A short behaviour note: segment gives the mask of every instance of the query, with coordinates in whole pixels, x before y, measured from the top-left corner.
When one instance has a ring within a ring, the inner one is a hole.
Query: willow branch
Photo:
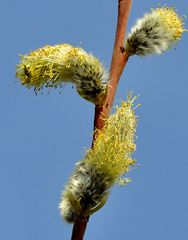
[[[123,71],[128,60],[128,56],[124,50],[125,33],[128,19],[131,5],[131,0],[119,0],[118,9],[118,16],[115,41],[111,64],[110,69],[110,78],[108,86],[107,95],[105,100],[103,106],[96,106],[95,108],[94,129],[102,129],[109,114],[112,107],[113,102],[117,86],[121,75]],[[96,136],[96,134],[95,133],[94,140]]]
[[[89,219],[89,217],[87,218],[76,218],[74,224],[72,234],[71,240],[83,240],[83,238],[87,225],[87,223]]]
[[[132,0],[118,0],[118,15],[116,33],[112,58],[110,69],[110,78],[108,86],[107,93],[103,106],[96,106],[95,109],[94,126],[94,130],[102,129],[109,114],[112,107],[113,102],[117,86],[121,75],[123,71],[128,60],[128,56],[124,50],[125,33],[128,19]],[[89,217],[86,219],[80,217],[75,220],[73,228],[72,236],[71,240],[83,240],[84,235]],[[93,143],[97,135],[97,131],[95,131],[93,137]]]

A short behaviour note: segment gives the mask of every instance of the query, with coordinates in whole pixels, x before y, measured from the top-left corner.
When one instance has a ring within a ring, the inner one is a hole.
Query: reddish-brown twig
[[[93,142],[94,142],[97,136],[97,129],[102,129],[109,114],[112,107],[113,102],[117,86],[121,75],[128,60],[128,56],[124,50],[124,41],[126,28],[130,10],[132,0],[118,0],[118,16],[117,23],[116,34],[113,52],[110,70],[110,80],[108,86],[107,95],[105,100],[103,106],[97,106],[95,107],[94,130],[96,130],[94,133],[93,138]],[[89,217],[87,219],[83,219],[80,217],[75,220],[73,228],[72,236],[71,240],[82,240],[83,238]]]
[[[116,89],[121,75],[128,60],[128,56],[124,50],[124,39],[126,27],[130,9],[131,4],[131,0],[119,0],[118,9],[118,18],[117,25],[116,34],[113,53],[112,58],[110,70],[110,82],[109,80],[107,95],[104,103],[102,107],[100,106],[96,106],[95,110],[95,114],[94,125],[95,129],[102,129],[105,123],[105,120],[108,116],[112,107]]]
[[[89,219],[89,215],[87,218],[76,218],[74,224],[72,234],[71,240],[82,240],[86,229],[87,223]]]

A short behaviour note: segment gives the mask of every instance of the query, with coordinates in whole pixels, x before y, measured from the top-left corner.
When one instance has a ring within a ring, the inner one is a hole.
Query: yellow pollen
[[[85,159],[88,162],[95,165],[99,172],[104,173],[114,180],[118,178],[123,174],[129,171],[130,167],[135,164],[135,160],[132,159],[132,153],[136,150],[136,145],[134,141],[136,129],[136,124],[137,120],[133,108],[133,104],[134,98],[129,97],[126,102],[122,102],[121,106],[116,109],[116,113],[112,115],[108,118],[105,126],[103,130],[99,133],[94,145],[93,149],[90,149],[87,153]]]
[[[159,13],[161,17],[161,19],[164,24],[168,29],[168,30],[172,30],[172,37],[173,37],[175,41],[177,41],[181,38],[182,34],[185,30],[183,27],[184,27],[184,23],[182,18],[176,13],[173,7],[169,8],[168,7],[164,8],[157,8],[155,11]]]

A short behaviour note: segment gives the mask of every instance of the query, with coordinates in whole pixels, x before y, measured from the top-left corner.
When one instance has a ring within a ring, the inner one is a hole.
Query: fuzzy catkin
[[[76,85],[76,89],[80,96],[89,101],[97,105],[101,105],[106,94],[106,88],[108,80],[108,74],[103,66],[99,61],[99,60],[90,54],[86,53],[83,49],[74,47],[69,44],[61,44],[53,46],[46,46],[30,53],[26,55],[20,56],[21,60],[19,65],[17,65],[16,76],[21,80],[21,84],[29,88],[34,88],[35,92],[39,91],[45,87],[55,88],[60,87],[64,83],[70,82]]]
[[[98,172],[95,166],[87,163],[86,161],[82,161],[77,163],[76,167],[67,184],[59,205],[60,211],[61,214],[66,221],[70,223],[73,222],[76,216],[87,216],[91,214],[96,211],[98,207],[102,207],[107,198],[109,193],[106,191],[110,188],[109,183],[112,181],[108,179],[108,177],[103,174]]]
[[[70,202],[69,197],[66,191],[63,195],[62,193],[62,195],[59,207],[60,209],[61,214],[66,222],[71,223],[73,223],[75,219],[76,215],[75,211],[72,206]]]
[[[136,117],[133,108],[133,104],[134,98],[129,97],[126,102],[122,102],[121,106],[116,108],[116,112],[107,119],[103,130],[99,132],[92,149],[88,150],[84,159],[77,164],[75,169],[68,182],[62,195],[59,207],[61,215],[62,215],[66,221],[70,217],[70,213],[74,208],[74,217],[77,216],[87,217],[101,208],[105,203],[109,195],[110,190],[113,185],[118,182],[121,178],[135,163],[131,155],[135,150],[136,146],[134,141],[136,129]],[[128,182],[128,180],[122,181],[119,182]]]
[[[183,20],[176,12],[173,8],[164,7],[160,8],[152,9],[150,13],[145,14],[143,18],[138,19],[135,25],[131,30],[126,41],[125,48],[126,52],[130,55],[134,55],[134,54],[142,56],[146,56],[152,54],[160,54],[174,46],[174,44],[178,42],[181,38],[184,31],[186,31],[184,28],[184,24]]]

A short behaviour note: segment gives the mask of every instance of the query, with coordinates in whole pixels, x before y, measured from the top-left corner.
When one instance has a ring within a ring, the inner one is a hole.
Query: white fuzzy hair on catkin
[[[64,192],[62,195],[62,196],[59,206],[61,216],[65,219],[65,221],[69,223],[73,223],[75,218],[75,214],[76,215],[74,210],[69,200],[69,197],[67,196],[67,192]]]
[[[146,56],[152,54],[160,54],[171,48],[181,37],[183,32],[186,31],[183,27],[184,23],[182,18],[175,12],[174,8],[169,8],[165,7],[163,8],[152,9],[150,13],[145,14],[143,18],[138,19],[136,23],[133,27],[128,35],[126,42],[125,47],[126,52],[130,55],[134,55],[134,54],[142,56]]]
[[[62,197],[59,206],[60,212],[64,219],[68,222],[73,222],[76,215],[89,215],[96,211],[100,207],[104,204],[108,196],[108,191],[112,184],[112,181],[106,176],[97,171],[94,165],[89,164],[85,161],[80,161],[82,162],[77,163],[75,169],[73,173],[70,177],[64,192],[62,193]]]

